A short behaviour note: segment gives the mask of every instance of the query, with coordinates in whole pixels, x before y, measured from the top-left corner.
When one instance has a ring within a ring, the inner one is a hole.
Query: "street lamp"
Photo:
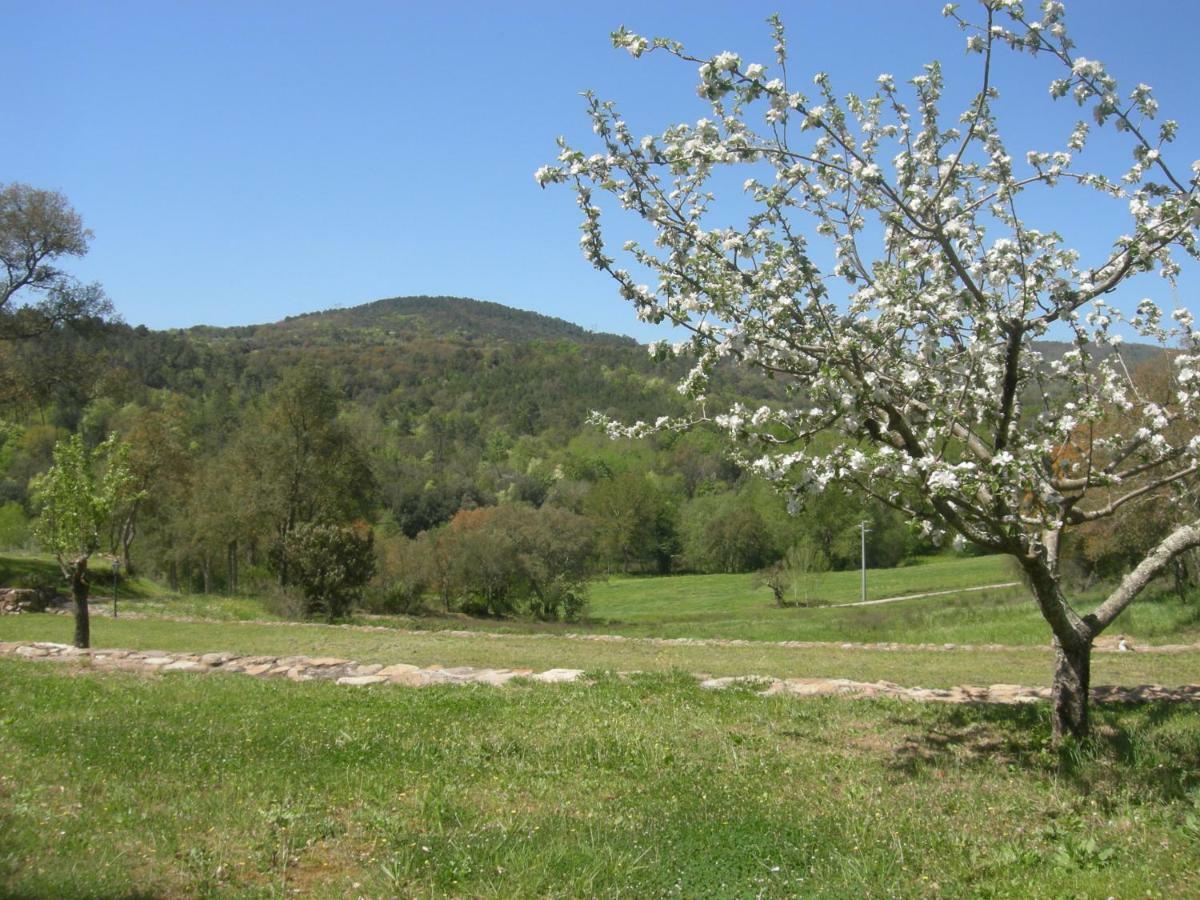
[[[112,562],[113,584],[113,618],[116,619],[118,614],[117,607],[118,576],[120,567],[120,561],[114,557]]]
[[[865,602],[867,598],[866,550],[865,538],[868,531],[868,522],[864,520],[860,522],[860,528],[861,550],[860,554],[861,562],[861,582],[860,601]]]

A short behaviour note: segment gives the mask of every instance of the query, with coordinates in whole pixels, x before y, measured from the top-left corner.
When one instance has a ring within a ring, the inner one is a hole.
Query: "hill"
[[[117,323],[85,335],[64,331],[0,348],[0,400],[15,428],[0,436],[0,501],[15,501],[18,523],[30,514],[29,479],[49,466],[53,441],[74,430],[94,444],[115,431],[147,446],[175,442],[174,470],[156,461],[157,494],[140,522],[138,544],[151,566],[203,571],[224,553],[223,521],[211,521],[211,534],[200,537],[197,523],[224,492],[220,480],[246,463],[253,442],[272,443],[262,425],[289,373],[304,367],[324,379],[337,428],[350,434],[371,472],[369,520],[412,537],[446,522],[459,512],[515,500],[558,506],[603,523],[604,558],[623,571],[676,565],[704,570],[742,570],[773,561],[795,541],[798,525],[784,513],[781,501],[724,456],[721,439],[710,433],[666,434],[647,442],[610,442],[586,421],[594,409],[624,421],[649,420],[686,409],[674,386],[685,370],[685,361],[657,362],[632,338],[591,332],[560,319],[464,297],[398,297],[251,326],[161,332]],[[809,517],[825,558],[836,566],[854,565],[859,553],[858,524],[864,517],[876,522],[871,558],[895,559],[919,551],[890,511],[830,499]],[[730,363],[714,372],[708,396],[713,409],[735,399],[754,405],[782,397],[783,384]],[[724,525],[740,536],[755,532],[737,561],[715,562],[715,548],[732,544]],[[254,567],[275,536],[251,531],[239,536]],[[1140,358],[1153,349],[1129,347],[1128,358]],[[1060,355],[1067,345],[1046,345],[1049,356]]]
[[[279,322],[229,328],[198,326],[187,331],[194,336],[209,340],[255,340],[265,342],[339,342],[349,339],[388,343],[416,339],[456,339],[471,343],[508,343],[569,341],[586,344],[594,343],[633,348],[638,345],[631,337],[592,332],[565,320],[488,301],[446,296],[408,296],[388,298],[346,308],[335,308],[288,317]]]

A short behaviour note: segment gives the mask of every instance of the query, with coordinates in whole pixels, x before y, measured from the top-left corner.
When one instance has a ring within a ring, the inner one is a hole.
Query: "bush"
[[[298,620],[306,618],[307,602],[302,592],[296,589],[283,587],[275,581],[271,581],[264,584],[256,592],[262,603],[264,609],[270,614],[289,620]]]
[[[526,614],[545,620],[579,618],[585,609],[587,582],[591,575],[595,541],[593,525],[580,515],[552,507],[533,508],[523,504],[508,505],[460,512],[445,529],[421,537],[427,548],[429,583],[448,603],[455,602],[461,610],[472,614],[496,616]]]
[[[354,602],[360,598],[364,587],[374,574],[376,563],[371,530],[324,524],[305,524],[296,527],[287,537],[284,544],[290,575],[303,594],[305,601],[303,611],[305,619],[321,614],[329,621],[346,616]]]

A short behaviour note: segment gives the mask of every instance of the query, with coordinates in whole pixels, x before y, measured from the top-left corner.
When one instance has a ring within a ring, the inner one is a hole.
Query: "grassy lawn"
[[[1046,646],[1048,629],[1024,587],[960,593],[858,608],[777,608],[769,589],[757,583],[754,575],[685,575],[650,578],[614,577],[592,585],[588,620],[581,623],[541,623],[519,620],[492,620],[440,615],[359,617],[356,622],[430,631],[455,629],[515,634],[610,633],[631,636],[714,638],[772,641],[951,643]],[[904,568],[868,571],[872,597],[955,590],[1016,580],[1008,561],[1000,556],[956,559],[935,558]],[[122,609],[152,615],[173,615],[225,621],[279,620],[259,598],[249,596],[177,595],[149,579],[125,579],[118,590]],[[1154,586],[1110,628],[1110,634],[1125,634],[1140,642],[1200,642],[1200,599],[1184,604],[1171,590]],[[0,584],[21,584],[31,577],[58,578],[56,565],[46,556],[0,556]],[[859,595],[859,575],[855,571],[823,575],[821,594],[832,602],[853,602]],[[93,567],[94,601],[107,607],[111,574],[102,567]],[[1102,597],[1098,589],[1080,599],[1079,607],[1085,612]]]
[[[444,632],[401,633],[384,629],[368,631],[338,626],[223,622],[180,622],[158,619],[97,619],[93,621],[92,646],[199,652],[231,651],[243,654],[337,656],[365,662],[458,665],[486,667],[545,669],[563,667],[597,670],[664,672],[679,670],[717,675],[758,675],[782,677],[844,677],[864,681],[889,680],[909,686],[946,687],[961,684],[1015,683],[1029,685],[1048,685],[1052,658],[1045,648],[1015,648],[996,651],[868,651],[827,647],[800,650],[761,643],[723,646],[577,640],[557,635],[457,635]],[[1194,683],[1200,668],[1200,651],[1174,654],[1095,654],[1093,668],[1093,684]],[[27,615],[0,618],[0,640],[71,641],[71,619],[65,616]]]
[[[1025,587],[961,593],[858,608],[776,608],[770,590],[756,582],[755,575],[687,575],[661,578],[613,578],[592,586],[589,613],[595,630],[646,636],[718,637],[763,640],[1032,644],[1043,645],[1048,641],[1048,629]],[[953,590],[1020,580],[1005,556],[956,559],[938,559],[919,565],[887,570],[868,570],[870,598]],[[1186,605],[1164,587],[1151,589],[1111,626],[1109,631],[1149,642],[1200,642],[1200,600]],[[824,575],[820,594],[832,604],[859,600],[859,572],[837,572]],[[1099,590],[1080,597],[1079,607],[1086,612],[1102,598]]]
[[[1193,896],[1200,892],[1200,711],[1182,705],[1099,709],[1101,738],[1094,747],[1051,753],[1045,707],[979,709],[834,699],[755,699],[738,692],[703,692],[686,680],[664,675],[583,686],[351,690],[334,686],[186,676],[146,678],[0,660],[0,894],[15,897],[285,896],[570,897],[591,896]]]
[[[734,611],[755,611],[773,599],[770,589],[757,583],[754,575],[691,575],[665,578],[646,577],[638,578],[615,576],[595,586],[591,595],[591,613],[594,617],[632,623],[683,621],[726,618]],[[975,558],[947,559],[939,558],[899,568],[868,571],[868,599],[874,599],[1018,581],[1019,577],[1006,557],[991,556]],[[823,573],[815,594],[822,603],[846,603],[860,601],[860,574],[857,570]]]

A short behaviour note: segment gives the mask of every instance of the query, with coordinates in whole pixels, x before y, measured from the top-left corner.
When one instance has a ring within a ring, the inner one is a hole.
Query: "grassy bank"
[[[1044,707],[982,710],[881,702],[750,698],[738,692],[706,692],[672,676],[580,686],[487,689],[353,690],[326,685],[183,676],[148,679],[119,674],[69,674],[59,667],[0,660],[0,894],[10,896],[386,896],[1006,896],[1183,896],[1198,893],[1200,712],[1181,706],[1099,710],[1102,739],[1094,749],[1051,755]]]

